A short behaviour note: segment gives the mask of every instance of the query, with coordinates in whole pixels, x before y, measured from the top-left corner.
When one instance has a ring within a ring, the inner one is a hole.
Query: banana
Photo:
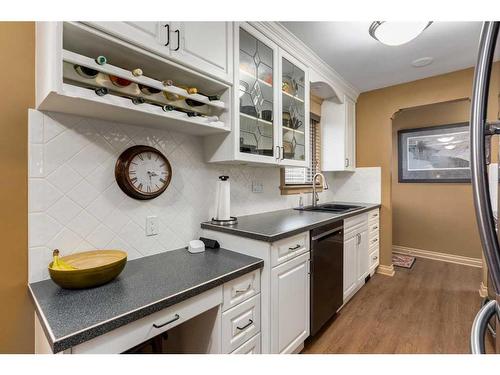
[[[63,261],[59,258],[59,251],[60,250],[57,249],[53,250],[53,260],[51,268],[55,270],[76,270],[77,268],[70,265]]]

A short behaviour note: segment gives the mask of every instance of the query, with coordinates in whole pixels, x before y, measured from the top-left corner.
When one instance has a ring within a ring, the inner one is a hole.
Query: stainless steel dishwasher
[[[343,221],[339,221],[311,230],[311,278],[310,286],[311,290],[310,313],[310,328],[311,336],[316,334],[321,328],[336,312],[341,306],[343,302]]]

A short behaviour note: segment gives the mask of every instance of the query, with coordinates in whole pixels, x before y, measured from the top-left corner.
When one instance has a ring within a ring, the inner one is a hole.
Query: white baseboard
[[[377,268],[376,273],[391,277],[394,276],[395,272],[394,267],[392,264],[388,266],[386,265],[379,265]]]
[[[392,252],[401,254],[430,259],[452,263],[469,266],[481,268],[483,263],[481,258],[474,258],[455,255],[424,250],[395,245]]]

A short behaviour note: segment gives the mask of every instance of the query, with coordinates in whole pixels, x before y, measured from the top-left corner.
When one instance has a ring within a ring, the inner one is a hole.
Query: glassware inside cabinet
[[[298,160],[305,160],[306,147],[305,146],[306,139],[305,108],[305,72],[283,57],[282,60],[282,86],[281,90],[282,100],[282,123],[283,155],[285,159]]]
[[[268,156],[273,156],[274,147],[273,112],[273,50],[242,28],[240,28],[239,71],[240,133],[240,152]]]

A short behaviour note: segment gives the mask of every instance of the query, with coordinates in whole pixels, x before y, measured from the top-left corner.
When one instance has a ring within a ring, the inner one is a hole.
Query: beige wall
[[[401,109],[466,98],[470,97],[472,89],[473,69],[464,70],[363,93],[358,98],[356,113],[357,119],[357,133],[356,146],[357,166],[361,167],[380,166],[382,170],[381,242],[381,265],[391,265],[393,226],[391,196],[392,132],[392,116]],[[498,107],[498,96],[490,96],[488,119],[497,119]],[[494,70],[491,87],[493,91],[499,93],[499,83],[500,63],[497,63]]]
[[[34,23],[18,23],[0,22],[0,79],[3,89],[2,98],[0,102],[0,173],[2,180],[0,187],[1,210],[0,215],[0,226],[2,234],[2,245],[0,249],[2,264],[0,275],[0,353],[33,353],[34,342],[33,333],[33,308],[27,292],[27,258],[28,254],[27,233],[27,122],[28,108],[34,106],[34,62],[35,44]]]
[[[469,100],[456,101],[436,104],[401,111],[396,114],[393,121],[392,186],[393,245],[470,257],[481,258],[481,247],[475,220],[474,208],[472,198],[472,188],[470,183],[398,183],[398,155],[397,132],[402,129],[408,129],[464,122],[469,122],[470,104]]]

